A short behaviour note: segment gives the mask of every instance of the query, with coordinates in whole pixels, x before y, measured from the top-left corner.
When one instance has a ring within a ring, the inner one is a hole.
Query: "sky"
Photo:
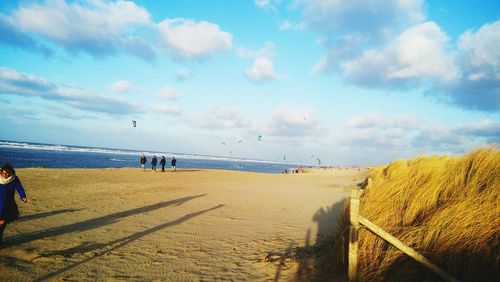
[[[500,2],[491,0],[475,1],[361,0],[221,0],[121,1],[91,0],[85,1],[41,0],[37,1],[0,1],[0,139],[5,140],[222,156],[316,164],[318,158],[325,165],[374,165],[431,154],[460,155],[481,146],[500,144]]]

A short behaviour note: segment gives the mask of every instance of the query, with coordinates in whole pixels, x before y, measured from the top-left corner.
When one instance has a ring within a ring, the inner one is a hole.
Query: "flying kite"
[[[257,139],[259,140],[257,141],[261,141],[262,139],[262,135],[259,134]]]
[[[244,140],[239,140],[238,143],[242,143],[243,141]]]
[[[317,164],[320,165],[321,165],[321,161],[318,157],[316,160],[317,160]]]
[[[221,142],[222,145],[226,145],[226,143],[225,142]]]
[[[132,125],[135,129],[136,125],[136,121],[134,120],[130,121],[132,122]]]

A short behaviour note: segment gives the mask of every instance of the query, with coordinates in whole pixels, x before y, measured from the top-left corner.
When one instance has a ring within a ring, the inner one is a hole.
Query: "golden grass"
[[[360,205],[360,214],[419,252],[457,278],[462,281],[500,281],[500,209],[499,205],[500,183],[500,150],[494,146],[477,150],[462,157],[445,157],[441,156],[421,157],[407,161],[398,160],[384,167],[375,168],[370,174],[373,184],[362,195]],[[362,281],[378,281],[382,280],[401,281],[434,281],[439,278],[388,243],[362,228],[359,244],[360,255],[359,276]],[[341,221],[341,231],[336,241],[337,253],[342,269],[346,269],[348,217],[348,204]]]

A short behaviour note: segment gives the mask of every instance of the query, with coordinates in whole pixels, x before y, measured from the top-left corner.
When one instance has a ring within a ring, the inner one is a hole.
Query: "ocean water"
[[[166,168],[170,168],[170,159],[174,154],[177,160],[177,168],[215,169],[245,171],[272,173],[280,173],[287,169],[300,166],[296,164],[259,160],[243,159],[224,157],[184,154],[180,154],[168,152],[152,152],[131,150],[102,148],[62,145],[36,143],[9,141],[0,140],[0,164],[9,162],[16,168],[38,167],[53,168],[122,168],[126,167],[135,168],[140,168],[139,160],[142,152],[144,152],[148,160],[147,164],[147,168],[151,167],[150,163],[153,153],[158,157],[158,167],[161,169],[159,162],[162,155],[167,159]]]

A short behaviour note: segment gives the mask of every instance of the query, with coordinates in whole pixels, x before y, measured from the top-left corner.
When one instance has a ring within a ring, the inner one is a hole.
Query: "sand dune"
[[[321,277],[323,268],[328,267],[324,254],[325,240],[336,227],[338,213],[344,198],[349,196],[350,186],[361,181],[369,171],[365,169],[317,170],[308,173],[280,175],[210,170],[183,170],[163,173],[130,169],[39,169],[18,169],[18,174],[27,191],[29,203],[19,204],[22,218],[8,226],[5,235],[6,244],[0,251],[2,280],[115,280],[210,281],[214,280],[267,281],[308,280]]]

